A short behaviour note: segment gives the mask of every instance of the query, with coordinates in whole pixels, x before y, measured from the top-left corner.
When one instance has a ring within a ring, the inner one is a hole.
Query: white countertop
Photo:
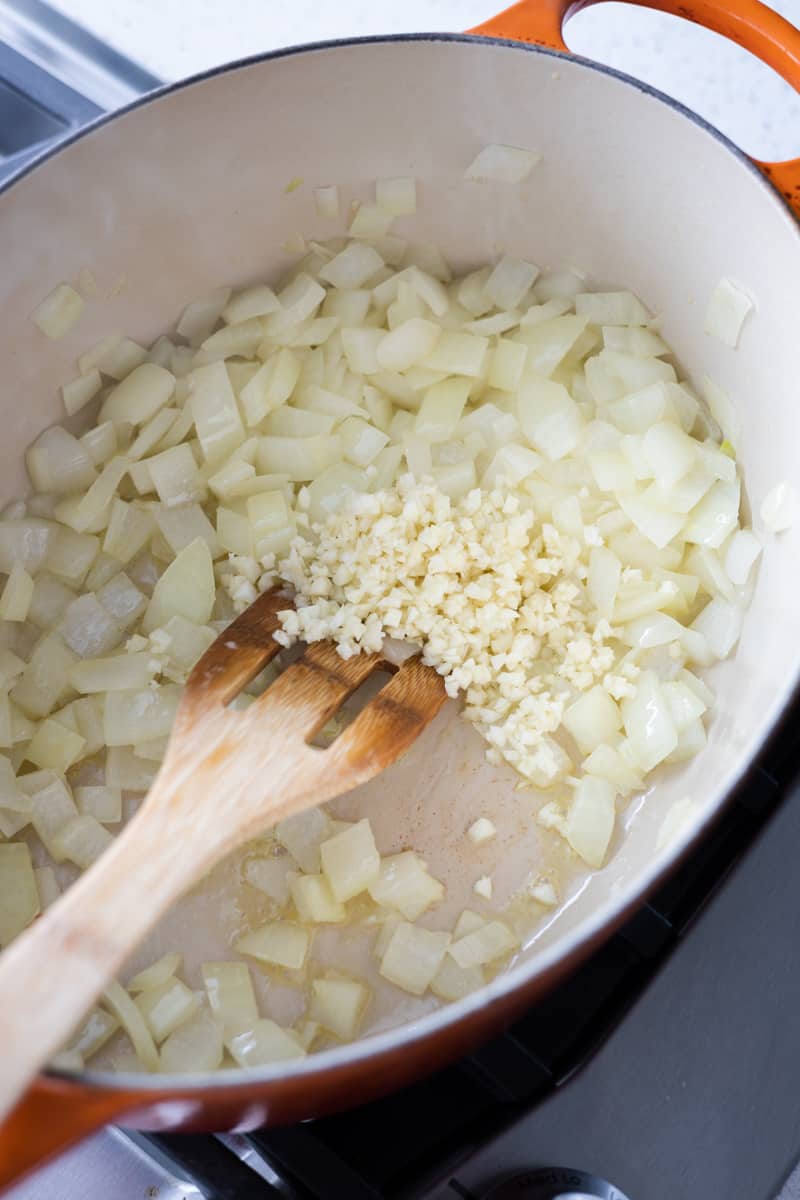
[[[286,45],[336,38],[413,31],[462,31],[504,7],[504,0],[494,6],[490,0],[190,0],[49,0],[59,8],[165,80],[178,79],[223,62]],[[778,159],[800,155],[800,99],[778,77],[738,47],[675,18],[610,2],[578,15],[569,25],[567,40],[571,49],[642,79],[681,101],[727,134],[744,149],[763,158]],[[772,6],[800,26],[800,0],[772,0]],[[800,1200],[800,1167],[777,1199]]]
[[[502,9],[510,0],[338,0],[172,0],[50,0],[55,5],[167,81],[177,79],[222,62],[285,45],[335,38],[412,31],[460,31]],[[800,100],[782,80],[740,48],[676,18],[611,2],[580,14],[569,23],[567,41],[575,52],[594,58],[643,79],[687,104],[749,151],[765,158],[782,158],[800,154]],[[800,0],[772,0],[772,6],[800,26]]]

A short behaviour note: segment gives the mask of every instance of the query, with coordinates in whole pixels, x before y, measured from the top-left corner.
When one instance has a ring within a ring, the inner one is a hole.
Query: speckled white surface
[[[334,38],[420,30],[452,31],[465,30],[503,7],[503,0],[494,5],[491,0],[190,0],[59,0],[52,2],[167,80],[179,78],[224,61],[291,44]],[[581,13],[568,24],[567,40],[573,50],[640,77],[687,104],[751,152],[776,159],[800,153],[800,101],[778,77],[744,51],[713,34],[672,17],[611,2]],[[800,25],[800,0],[773,0],[773,7]]]
[[[64,0],[50,1],[165,79],[177,79],[222,62],[282,46],[332,38],[419,30],[454,31],[465,29],[496,11],[489,0],[190,0]],[[645,80],[695,110],[749,152],[773,160],[800,154],[800,99],[778,77],[739,48],[677,19],[611,2],[580,14],[569,25],[566,39],[572,50]],[[772,0],[772,6],[800,26],[800,0]],[[800,1200],[800,1167],[777,1199]]]

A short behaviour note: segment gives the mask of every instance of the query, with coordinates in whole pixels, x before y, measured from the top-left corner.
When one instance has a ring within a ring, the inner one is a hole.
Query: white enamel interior
[[[593,285],[626,285],[663,317],[663,330],[692,379],[706,373],[734,396],[745,429],[738,449],[752,508],[779,479],[800,483],[796,294],[800,273],[799,228],[759,175],[712,132],[632,83],[581,63],[509,45],[428,38],[322,47],[254,63],[170,92],[81,138],[0,195],[0,347],[4,369],[2,465],[4,499],[24,490],[22,449],[43,427],[61,417],[57,385],[74,374],[75,355],[113,328],[146,342],[171,326],[185,303],[218,284],[277,278],[292,260],[277,247],[293,232],[329,237],[334,230],[314,215],[312,186],[337,182],[346,196],[368,197],[376,177],[413,173],[419,183],[418,214],[396,221],[397,233],[438,243],[458,270],[508,251],[547,266],[573,264],[588,272]],[[690,794],[698,803],[698,819],[682,844],[717,810],[795,688],[800,660],[800,607],[797,602],[800,527],[776,538],[768,535],[756,593],[736,655],[712,675],[718,698],[706,752],[662,783],[636,816],[621,847],[522,963],[490,989],[498,993],[554,961],[636,895],[681,847],[656,850],[657,833],[671,801]],[[57,282],[76,278],[82,268],[93,270],[104,298],[92,301],[75,329],[62,342],[47,342],[29,320],[30,311]],[[723,274],[745,287],[757,304],[735,352],[702,333],[706,299]],[[463,169],[488,141],[538,149],[544,160],[521,186],[465,183]],[[415,1022],[417,1035],[486,1001],[485,995]],[[299,176],[305,185],[287,195],[286,184]]]

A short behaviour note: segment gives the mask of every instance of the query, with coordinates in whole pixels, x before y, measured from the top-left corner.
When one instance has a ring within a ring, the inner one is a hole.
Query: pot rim
[[[340,1070],[434,1036],[446,1028],[466,1022],[480,1010],[538,979],[575,968],[600,942],[611,935],[640,904],[669,877],[703,839],[742,789],[750,772],[785,731],[793,709],[800,703],[800,663],[792,687],[787,691],[771,725],[750,757],[742,760],[735,777],[700,823],[677,839],[668,858],[642,872],[636,885],[587,919],[563,946],[556,942],[530,960],[519,962],[471,995],[441,1006],[418,1019],[291,1062],[275,1063],[250,1071],[234,1068],[190,1075],[150,1074],[90,1070],[75,1072],[47,1070],[42,1075],[63,1085],[116,1092],[139,1093],[144,1106],[170,1092],[201,1095],[221,1091],[231,1094],[244,1093],[290,1078],[299,1081]],[[158,88],[109,113],[103,114],[39,154],[0,185],[0,197],[19,181],[75,143],[116,119],[162,98],[214,78],[271,61],[344,48],[403,43],[476,43],[541,55],[607,75],[664,104],[692,122],[726,148],[759,183],[770,200],[778,203],[795,232],[800,236],[800,219],[754,161],[718,129],[680,102],[648,84],[610,66],[575,54],[512,39],[460,33],[425,32],[377,35],[326,40],[265,51],[216,66]]]

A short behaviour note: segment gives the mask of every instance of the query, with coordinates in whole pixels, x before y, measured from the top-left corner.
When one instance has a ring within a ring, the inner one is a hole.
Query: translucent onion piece
[[[339,1039],[349,1041],[356,1037],[366,1009],[370,1000],[370,993],[366,986],[356,980],[339,977],[313,980],[311,987],[311,1002],[309,1008],[309,1013],[312,1020]]]
[[[0,844],[0,948],[5,947],[33,920],[40,910],[40,903],[29,848],[23,843]]]
[[[381,961],[380,970],[381,975],[397,986],[415,995],[422,995],[427,990],[440,967],[450,942],[450,934],[423,929],[402,921],[394,931]]]
[[[320,843],[320,853],[323,873],[329,884],[335,900],[341,902],[348,900],[363,891],[379,877],[380,859],[368,819],[363,819],[346,830]]]
[[[126,989],[130,992],[139,992],[161,986],[172,978],[181,967],[182,955],[176,952],[172,952],[163,956],[154,963],[135,974],[126,985]]]
[[[249,968],[243,962],[210,962],[202,965],[201,970],[211,1012],[221,1025],[226,1039],[244,1029],[252,1028],[258,1019],[258,1011]]]
[[[753,302],[742,290],[726,278],[722,278],[716,286],[710,297],[705,317],[704,329],[706,333],[715,337],[726,345],[735,348],[738,344],[742,328],[748,315],[754,307]]]
[[[226,1039],[226,1044],[232,1056],[238,1065],[245,1068],[253,1068],[275,1062],[303,1057],[305,1052],[298,1042],[289,1032],[270,1019],[265,1018],[254,1021],[252,1027]]]
[[[465,171],[465,178],[476,182],[496,181],[507,183],[519,183],[526,179],[541,158],[541,154],[522,148],[500,144],[489,144],[482,149]]]
[[[158,1070],[158,1053],[151,1034],[140,1011],[133,1000],[118,982],[111,982],[103,992],[103,1001],[120,1023],[132,1042],[136,1055],[146,1069],[152,1071]]]
[[[775,485],[764,498],[759,509],[759,514],[766,529],[773,534],[783,532],[792,527],[800,514],[800,497],[794,487],[785,480]]]
[[[55,340],[64,337],[79,319],[85,306],[83,298],[69,284],[60,284],[43,300],[32,315],[32,320],[48,338]]]

